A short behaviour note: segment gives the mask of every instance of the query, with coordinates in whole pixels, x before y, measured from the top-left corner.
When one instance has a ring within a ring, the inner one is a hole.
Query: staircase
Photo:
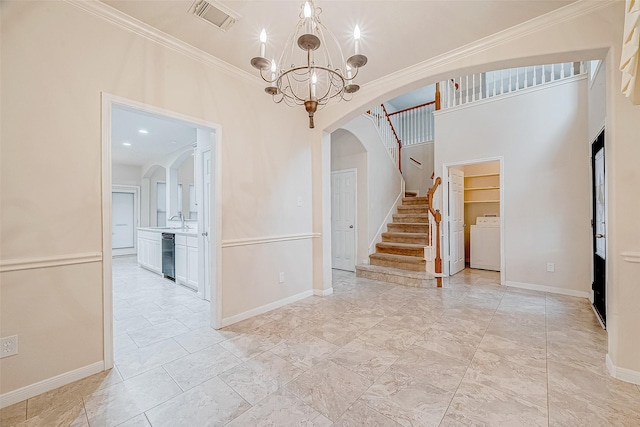
[[[376,252],[370,255],[370,264],[356,266],[356,276],[394,283],[418,287],[433,286],[436,282],[433,275],[427,273],[427,261],[425,257],[425,249],[428,245],[429,221],[428,204],[427,197],[413,197],[403,197],[402,205],[398,207],[398,213],[393,215],[393,222],[387,224],[387,232],[382,233],[382,242],[376,244]]]

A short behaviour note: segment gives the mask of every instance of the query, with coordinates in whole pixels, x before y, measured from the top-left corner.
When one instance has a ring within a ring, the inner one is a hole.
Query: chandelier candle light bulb
[[[262,79],[268,84],[265,90],[277,104],[283,101],[288,105],[304,106],[309,118],[309,127],[314,128],[314,115],[317,110],[329,103],[332,99],[349,101],[361,87],[353,82],[359,71],[367,62],[367,57],[360,53],[360,30],[357,25],[354,31],[355,54],[345,60],[344,51],[331,31],[322,24],[320,16],[323,10],[314,6],[313,0],[307,0],[301,6],[298,23],[283,49],[277,64],[275,59],[269,60],[265,57],[266,47],[266,31],[263,29],[260,35],[260,56],[251,59],[252,66],[258,70]],[[313,58],[323,58],[321,63],[317,63]]]
[[[316,98],[316,86],[318,78],[316,73],[314,72],[311,79],[311,97],[312,99]]]
[[[260,34],[260,57],[265,57],[266,51],[266,43],[267,39],[266,30],[264,29],[263,28]]]

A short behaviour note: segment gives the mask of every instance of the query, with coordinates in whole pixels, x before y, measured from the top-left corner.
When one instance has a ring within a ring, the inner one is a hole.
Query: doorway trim
[[[358,179],[357,168],[346,168],[348,169],[334,170],[331,171],[331,182],[333,179],[334,174],[341,173],[353,173],[354,181],[353,201],[354,213],[354,252],[353,256],[354,264],[354,269],[349,271],[355,272],[355,267],[358,263],[358,233],[359,229],[358,218],[358,193],[357,189],[358,183]],[[333,241],[333,216],[331,219],[331,227],[332,243]],[[333,252],[331,258],[331,269],[335,268],[333,265]],[[331,191],[331,198],[333,201],[333,185]]]
[[[449,169],[456,167],[482,163],[498,161],[500,168],[500,215],[501,219],[500,224],[500,283],[504,286],[506,282],[505,242],[504,195],[505,191],[504,172],[504,157],[502,156],[484,158],[446,163],[442,164],[442,210],[443,222],[449,223],[449,196],[448,192],[449,184]],[[449,227],[445,226],[440,228],[443,232],[442,237],[442,253],[443,273],[444,277],[448,277],[450,270],[449,266],[450,262],[450,244]]]
[[[112,250],[112,256],[118,256],[137,254],[137,227],[140,227],[140,221],[141,217],[140,210],[140,186],[112,184],[112,192],[120,192],[134,194],[134,215],[135,223],[133,233],[133,248],[128,248]]]
[[[112,111],[113,105],[121,105],[159,115],[184,121],[202,127],[213,129],[215,134],[211,149],[215,157],[213,180],[210,212],[213,216],[212,226],[216,229],[212,248],[213,256],[210,262],[211,271],[215,271],[215,275],[211,277],[211,297],[215,299],[215,303],[211,303],[211,326],[216,329],[222,325],[222,259],[221,186],[222,182],[221,163],[222,128],[219,124],[209,122],[190,116],[107,93],[101,91],[101,131],[102,183],[101,187],[102,195],[102,248],[103,288],[103,333],[104,343],[103,350],[104,370],[111,369],[113,365],[113,299],[111,231],[112,187],[112,170],[111,139]]]

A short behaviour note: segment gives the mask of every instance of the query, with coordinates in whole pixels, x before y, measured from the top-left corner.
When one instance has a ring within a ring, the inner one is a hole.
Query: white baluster
[[[537,67],[535,66],[533,66],[533,71],[532,86],[536,86],[537,84],[537,78],[536,71]]]
[[[418,117],[416,114],[416,110],[411,110],[411,114],[413,117],[413,135],[411,135],[411,140],[414,141],[418,136],[418,130],[420,126],[420,120],[419,122]]]
[[[561,69],[561,73],[560,78],[563,79],[565,78],[565,65],[567,64],[563,63],[561,64],[560,65]]]
[[[516,76],[515,83],[515,89],[517,92],[520,88],[519,83],[520,83],[519,74],[519,68],[515,68],[515,78]]]
[[[476,101],[476,91],[475,76],[475,72],[472,76],[472,101]]]
[[[419,109],[414,109],[414,114],[416,122],[416,137],[412,140],[412,144],[418,142],[421,136],[421,132],[422,122],[420,115]]]
[[[491,72],[492,80],[492,85],[493,87],[492,92],[492,96],[495,97],[496,95],[496,72],[494,71]]]
[[[501,90],[500,94],[502,95],[504,92],[504,75],[504,70],[502,70],[500,71],[501,83]]]
[[[543,65],[541,67],[542,76],[541,83],[544,84],[546,83],[546,67],[547,66]]]

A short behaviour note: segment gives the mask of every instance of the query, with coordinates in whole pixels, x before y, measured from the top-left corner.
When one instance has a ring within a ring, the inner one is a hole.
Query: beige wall
[[[228,240],[311,233],[311,157],[310,132],[303,114],[296,110],[272,104],[256,78],[245,78],[240,71],[229,73],[149,40],[65,2],[2,2],[2,127],[0,245],[2,261],[100,252],[102,247],[101,204],[101,91],[222,125],[222,240]],[[0,360],[0,390],[3,394],[102,360],[102,321],[103,311],[101,262],[78,266],[65,265],[0,274],[0,336],[19,334],[20,354]],[[223,249],[222,291],[226,317],[312,289],[311,274],[296,274],[300,267],[309,265],[312,255],[310,242],[289,241],[270,245],[260,262],[277,261],[279,271],[290,272],[291,281],[276,290],[263,284],[272,280],[261,267],[251,268],[257,250],[253,245]],[[245,295],[252,295],[250,305],[233,303]],[[297,207],[297,197],[303,198],[303,207]]]
[[[407,191],[416,191],[419,196],[425,196],[428,190],[432,185],[432,181],[431,177],[433,172],[434,158],[434,142],[426,142],[407,146],[402,148],[402,174],[406,184]],[[422,163],[421,168],[409,159],[413,158]]]
[[[470,160],[504,157],[503,195],[504,205],[503,229],[504,237],[505,277],[507,284],[543,286],[586,294],[590,288],[590,196],[589,153],[585,143],[587,139],[587,79],[583,78],[521,92],[514,95],[443,111],[434,115],[437,132],[435,155],[435,170],[444,175],[443,165],[459,163]],[[546,272],[547,262],[555,263],[555,273]]]
[[[129,165],[113,164],[112,167],[112,182],[114,185],[118,185],[141,186],[141,182],[142,176],[141,168],[138,166]]]
[[[385,231],[385,227],[389,214],[394,212],[396,204],[401,202],[401,194],[404,185],[404,181],[395,163],[391,158],[383,144],[378,131],[372,121],[364,116],[360,115],[341,127],[353,134],[364,146],[367,152],[368,190],[368,229],[369,253],[373,252],[376,241],[380,235],[380,230]]]
[[[605,123],[606,115],[606,62],[604,59],[600,64],[594,75],[590,74],[588,98],[588,127],[589,145],[596,139]]]
[[[368,257],[369,253],[368,246],[369,242],[368,237],[368,220],[369,214],[368,203],[369,179],[367,161],[367,152],[359,139],[349,132],[342,129],[340,129],[331,134],[331,171],[337,171],[347,169],[356,169],[357,179],[357,203],[356,248],[357,252],[356,264],[368,262]]]
[[[620,92],[620,73],[616,65],[620,61],[624,10],[624,2],[576,2],[568,7],[516,28],[405,69],[364,86],[351,103],[335,105],[324,110],[316,121],[316,126],[330,132],[375,105],[413,89],[469,72],[476,72],[520,66],[607,57],[606,76],[607,98],[606,105],[608,187],[609,193],[608,262],[609,306],[608,327],[609,355],[614,365],[632,372],[640,373],[640,342],[637,338],[640,332],[640,287],[637,279],[640,275],[640,263],[624,260],[640,258],[621,255],[625,253],[640,253],[640,230],[637,226],[637,213],[640,209],[640,200],[637,196],[637,190],[640,186],[640,169],[637,164],[640,153],[640,146],[637,142],[640,131],[640,107],[632,105]],[[314,181],[322,172],[322,157],[317,155],[314,170]],[[314,215],[323,215],[319,209]]]

